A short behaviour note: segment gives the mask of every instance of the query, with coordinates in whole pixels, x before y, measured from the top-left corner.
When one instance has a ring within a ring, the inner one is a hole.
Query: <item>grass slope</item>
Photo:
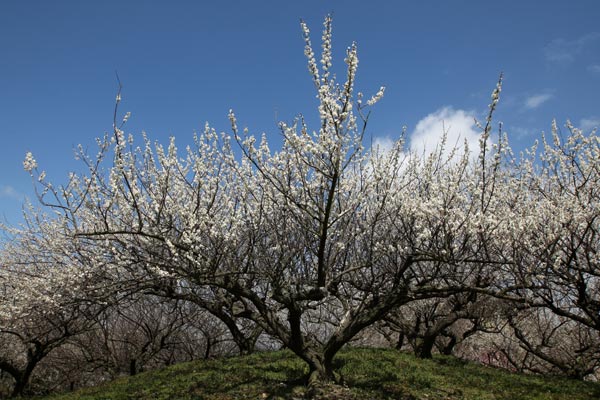
[[[332,386],[324,389],[319,398],[332,400],[339,399],[465,400],[518,399],[600,399],[600,384],[558,378],[515,374],[462,361],[452,357],[436,357],[432,360],[420,360],[408,354],[386,349],[350,349],[340,353],[335,361],[344,381],[344,386]],[[290,352],[280,351],[271,353],[260,353],[248,356],[186,363],[117,380],[97,387],[84,389],[77,392],[43,398],[47,400],[195,399],[216,400],[251,399],[303,399],[306,391],[300,382],[305,373],[304,364]]]

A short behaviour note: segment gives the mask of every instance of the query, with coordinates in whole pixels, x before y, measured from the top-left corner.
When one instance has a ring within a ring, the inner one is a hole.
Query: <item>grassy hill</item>
[[[462,361],[452,357],[436,357],[432,360],[419,360],[408,354],[386,349],[350,349],[343,352],[335,359],[345,385],[325,388],[319,399],[364,399],[441,400],[468,399],[479,400],[504,399],[508,400],[525,399],[600,399],[600,384],[553,377],[544,377],[515,374]],[[219,400],[248,399],[303,399],[307,389],[300,383],[305,371],[303,364],[290,352],[280,351],[271,353],[260,353],[248,356],[186,363],[117,380],[100,386],[62,395],[45,397],[46,400],[194,399]]]

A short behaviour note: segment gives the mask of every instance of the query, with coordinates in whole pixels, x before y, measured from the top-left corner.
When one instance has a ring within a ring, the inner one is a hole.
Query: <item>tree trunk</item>
[[[211,357],[210,356],[212,345],[212,341],[209,335],[207,335],[205,336],[206,340],[206,346],[204,355],[204,359],[207,360]]]
[[[24,393],[35,365],[28,364],[25,369],[21,373],[17,375],[13,375],[15,382],[12,393],[11,392],[11,397],[18,397],[23,395]]]
[[[428,359],[432,358],[432,350],[434,346],[435,342],[436,336],[425,336],[424,338],[420,339],[418,344],[415,349],[415,355],[420,358]]]
[[[33,371],[37,364],[41,359],[41,357],[37,357],[34,355],[28,355],[29,360],[27,364],[23,370],[14,369],[13,373],[10,371],[6,371],[12,375],[15,381],[11,395],[11,397],[17,397],[23,395],[28,384]]]
[[[238,326],[234,317],[231,316],[219,306],[209,305],[211,306],[205,305],[204,308],[223,322],[227,327],[231,335],[233,340],[239,348],[239,355],[247,355],[254,352],[255,347],[258,336],[253,332],[247,336]]]
[[[401,350],[404,344],[405,336],[404,332],[400,332],[398,336],[398,339],[396,343],[395,348],[397,350]]]
[[[136,375],[138,371],[137,370],[137,361],[134,357],[134,359],[131,359],[129,365],[129,375],[132,376]]]
[[[445,355],[452,355],[455,347],[457,343],[457,338],[453,335],[451,335],[448,344],[447,344],[441,348],[441,353]]]
[[[17,378],[13,376],[15,379],[15,383],[13,387],[13,390],[10,396],[11,397],[17,397],[22,395],[24,391],[26,385],[26,381],[20,377],[18,378]]]
[[[332,382],[336,382],[336,378],[333,369],[333,361],[331,357],[327,358],[316,357],[308,363],[309,365],[309,372],[307,381],[309,388],[314,388],[320,384]]]
[[[248,355],[253,353],[254,349],[254,343],[248,340],[238,341],[236,339],[236,343],[239,349],[239,354],[243,356],[244,355]]]

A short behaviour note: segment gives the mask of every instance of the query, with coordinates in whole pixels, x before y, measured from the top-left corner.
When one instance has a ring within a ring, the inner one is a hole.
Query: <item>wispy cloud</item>
[[[415,129],[410,136],[410,146],[413,151],[430,153],[434,151],[439,144],[445,132],[447,136],[445,153],[448,154],[454,146],[462,146],[466,140],[470,151],[477,151],[479,144],[479,132],[474,122],[474,113],[467,111],[450,107],[443,107],[420,120],[417,124]]]
[[[549,44],[545,46],[544,51],[546,60],[554,64],[568,65],[575,61],[578,56],[589,46],[600,43],[600,32],[593,32],[582,36],[573,40],[567,40],[563,38],[554,39]]]
[[[596,129],[600,128],[600,117],[590,117],[588,118],[584,118],[580,120],[579,124],[579,128],[586,133],[590,132],[594,129]]]
[[[544,103],[552,99],[553,95],[549,93],[542,93],[544,94],[539,94],[531,96],[526,98],[524,104],[525,109],[533,109],[537,108],[543,104]]]
[[[594,65],[589,65],[587,68],[589,72],[591,72],[595,74],[600,74],[600,64],[592,64]]]
[[[7,185],[4,185],[0,186],[0,198],[8,198],[18,200],[22,200],[24,197],[24,195],[20,193],[14,188],[11,186]]]
[[[537,133],[536,131],[531,129],[520,126],[510,126],[506,131],[510,138],[522,139],[529,138],[533,135]]]

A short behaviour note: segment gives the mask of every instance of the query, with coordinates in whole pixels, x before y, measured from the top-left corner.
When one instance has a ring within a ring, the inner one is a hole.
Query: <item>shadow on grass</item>
[[[568,398],[585,399],[600,398],[600,385],[567,379],[517,374],[494,368],[486,367],[448,356],[437,356],[429,360],[416,359],[412,354],[402,353],[388,349],[354,349],[340,353],[339,357],[343,359],[341,371],[348,385],[378,398],[411,399],[481,399],[564,399]]]
[[[303,388],[306,382],[305,378],[306,372],[302,363],[289,354],[285,354],[275,357],[271,354],[262,354],[258,353],[229,363],[216,363],[199,376],[195,383],[190,388],[190,395],[208,395],[212,398],[264,398],[268,399],[289,398],[298,393],[298,388]]]

